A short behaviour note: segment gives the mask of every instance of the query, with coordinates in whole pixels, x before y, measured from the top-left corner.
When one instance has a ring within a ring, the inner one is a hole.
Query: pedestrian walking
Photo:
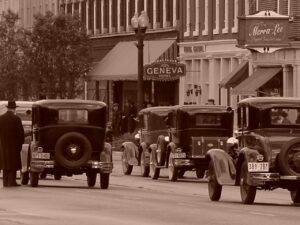
[[[16,181],[16,172],[21,169],[21,159],[20,154],[22,147],[23,142],[24,144],[24,131],[21,120],[18,116],[15,115],[16,104],[15,101],[8,101],[7,108],[7,112],[0,116],[0,168],[3,173],[3,187],[19,186]]]

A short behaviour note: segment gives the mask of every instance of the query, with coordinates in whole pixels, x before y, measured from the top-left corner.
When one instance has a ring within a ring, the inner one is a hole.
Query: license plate
[[[184,153],[173,153],[173,158],[186,158],[186,153],[182,152]]]
[[[252,162],[248,163],[248,171],[251,172],[268,172],[269,170],[269,163],[267,162]]]
[[[32,158],[37,159],[50,159],[50,153],[39,153],[33,152],[32,154]]]

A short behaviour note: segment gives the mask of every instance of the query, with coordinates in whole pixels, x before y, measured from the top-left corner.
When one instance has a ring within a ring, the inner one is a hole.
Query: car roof
[[[252,98],[247,98],[242,100],[238,103],[238,107],[246,106],[249,107],[254,107],[260,109],[266,109],[276,107],[300,107],[300,100],[299,98],[287,97],[250,97]]]
[[[217,105],[199,105],[196,104],[192,105],[177,105],[173,107],[173,111],[174,110],[182,111],[192,113],[209,112],[222,112],[231,111],[231,108],[227,106]]]
[[[169,110],[170,112],[173,106],[153,106],[155,107],[150,107],[142,109],[139,113],[139,114],[143,114],[152,112],[161,111],[167,111]]]
[[[45,100],[41,100],[37,101],[33,104],[33,106],[37,106],[54,107],[70,107],[75,106],[77,107],[81,105],[82,107],[85,106],[89,106],[89,105],[94,107],[97,106],[101,107],[105,107],[106,105],[104,102],[92,100],[85,100],[67,99],[49,99]]]

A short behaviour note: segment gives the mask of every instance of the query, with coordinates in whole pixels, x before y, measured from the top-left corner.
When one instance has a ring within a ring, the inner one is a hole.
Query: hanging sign
[[[186,65],[182,63],[179,63],[175,61],[158,61],[151,64],[148,64],[144,65],[144,80],[148,80],[170,81],[179,79],[180,76],[184,76],[186,73]]]
[[[238,47],[247,48],[252,48],[261,47],[266,48],[275,47],[273,48],[287,47],[288,45],[289,16],[280,15],[272,11],[262,11],[254,15],[239,17],[239,21],[238,42]]]

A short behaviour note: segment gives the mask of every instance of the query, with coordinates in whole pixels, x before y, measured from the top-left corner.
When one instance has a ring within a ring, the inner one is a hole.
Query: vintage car
[[[233,135],[233,112],[231,107],[207,105],[176,105],[178,106],[173,106],[166,119],[167,126],[169,127],[169,132],[167,136],[160,135],[157,140],[157,145],[151,149],[150,158],[150,174],[153,179],[158,179],[161,168],[168,168],[169,174],[169,180],[175,181],[182,176],[185,171],[190,170],[194,170],[198,171],[197,177],[203,177],[208,167],[208,161],[206,157],[206,152],[210,149],[215,148],[226,149],[226,140]]]
[[[149,163],[151,148],[155,148],[157,140],[160,135],[164,135],[164,136],[168,134],[168,128],[166,125],[165,119],[170,111],[171,107],[167,106],[159,106],[157,107],[152,107],[146,108],[140,111],[138,115],[138,134],[136,134],[134,142],[128,141],[122,143],[122,163],[123,171],[125,175],[130,175],[134,166],[140,166],[141,175],[144,177],[149,177]]]
[[[107,189],[109,185],[109,177],[113,167],[112,158],[111,145],[105,142],[106,120],[106,107],[105,103],[97,101],[79,100],[41,100],[36,102],[32,106],[32,139],[28,156],[30,160],[28,167],[30,183],[32,187],[38,186],[39,174],[44,173],[56,176],[69,176],[86,173],[88,186],[91,187],[95,186],[97,174],[100,174],[100,188]]]
[[[300,99],[293,98],[273,97],[259,97],[244,99],[238,103],[237,114],[238,129],[236,138],[233,137],[228,140],[228,152],[217,148],[207,152],[207,159],[209,159],[208,182],[209,197],[213,201],[217,201],[220,199],[223,185],[239,185],[240,189],[241,199],[244,204],[253,204],[256,194],[256,190],[273,190],[277,188],[283,188],[290,191],[292,201],[295,203],[300,203]],[[237,153],[233,154],[234,150]]]

